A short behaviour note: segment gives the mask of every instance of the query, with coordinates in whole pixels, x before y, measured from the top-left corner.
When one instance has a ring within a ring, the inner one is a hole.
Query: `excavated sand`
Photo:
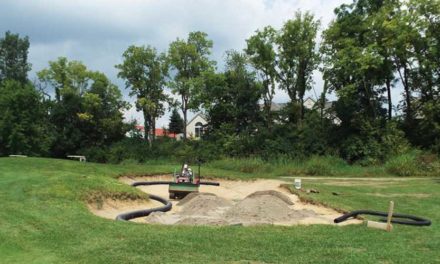
[[[161,203],[153,200],[125,200],[125,201],[110,199],[106,199],[101,202],[95,202],[88,204],[89,210],[95,214],[104,218],[111,219],[115,219],[119,214],[132,211],[141,210],[148,208],[152,208],[156,207],[161,206]]]
[[[207,195],[199,194],[194,197],[190,201],[183,205],[183,208],[180,212],[181,215],[196,216],[216,216],[219,214],[219,210],[228,209],[234,204],[232,202],[214,195]]]
[[[279,195],[254,193],[236,204],[226,212],[225,216],[231,223],[238,224],[240,223],[245,225],[262,224],[282,224],[294,223],[299,220],[304,219],[307,217],[318,217],[318,215],[312,211],[304,210],[294,210],[289,207],[289,203],[279,198]]]
[[[220,186],[200,186],[200,193],[192,193],[181,200],[172,200],[173,207],[171,211],[165,213],[161,212],[156,212],[144,218],[135,219],[136,222],[153,224],[178,225],[213,225],[217,226],[230,225],[252,225],[271,224],[275,225],[322,224],[333,224],[333,219],[342,215],[333,209],[301,202],[298,197],[279,185],[290,182],[278,180],[237,181],[219,180],[212,180],[220,183]],[[105,205],[99,210],[92,210],[96,214],[108,218],[114,219],[117,214],[133,210],[152,208],[160,206],[159,202],[151,201],[146,204],[120,204],[112,206]],[[150,177],[124,177],[120,179],[123,183],[130,184],[137,181],[171,181],[170,175]],[[164,185],[138,186],[142,191],[168,198],[168,186]],[[350,220],[343,223],[343,225],[361,222],[358,220]]]

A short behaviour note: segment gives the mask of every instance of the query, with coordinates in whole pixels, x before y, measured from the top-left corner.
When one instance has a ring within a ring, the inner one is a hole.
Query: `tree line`
[[[99,161],[109,161],[105,153],[111,153],[119,161],[125,158],[154,157],[171,155],[177,150],[213,158],[225,156],[257,156],[265,158],[284,156],[294,158],[315,155],[337,155],[351,162],[376,163],[413,148],[421,148],[440,154],[440,2],[432,0],[358,0],[350,4],[344,4],[335,9],[335,19],[320,33],[320,21],[308,12],[298,12],[279,29],[268,26],[258,30],[246,40],[246,47],[243,51],[230,50],[225,54],[224,69],[219,69],[216,62],[210,57],[214,43],[205,32],[193,31],[184,39],[176,38],[163,53],[151,46],[131,46],[122,54],[123,62],[115,66],[135,100],[136,109],[143,114],[145,131],[142,139],[127,139],[125,135],[134,126],[123,122],[123,113],[130,105],[123,101],[120,90],[103,73],[90,70],[82,63],[62,57],[50,62],[47,68],[37,73],[38,79],[32,82],[26,76],[32,67],[27,60],[30,39],[8,32],[0,41],[0,154],[24,154],[62,157],[67,154],[87,153]],[[165,114],[168,108],[173,110],[170,125],[171,132],[183,132],[183,139],[187,138],[188,111],[200,111],[205,113],[209,121],[202,139],[197,141],[170,142],[166,139],[156,139],[156,120]],[[313,73],[319,70],[323,73],[324,86],[311,110],[304,104],[306,93],[313,88]],[[273,109],[273,99],[277,88],[284,90],[290,101],[280,109]],[[402,100],[398,101],[393,95],[395,90],[402,91]],[[329,103],[328,93],[334,93],[338,99]],[[182,113],[183,121],[177,111]],[[169,96],[168,91],[176,96]]]

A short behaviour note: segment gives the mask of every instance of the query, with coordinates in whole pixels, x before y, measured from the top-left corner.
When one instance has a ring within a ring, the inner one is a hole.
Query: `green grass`
[[[93,215],[86,208],[86,201],[93,192],[113,196],[135,197],[143,195],[139,191],[117,181],[118,175],[169,173],[179,164],[155,164],[139,165],[128,163],[124,165],[106,165],[49,159],[27,158],[0,158],[0,263],[256,263],[402,263],[440,263],[440,184],[439,180],[425,178],[391,185],[355,187],[335,186],[304,180],[304,186],[320,189],[320,193],[306,198],[346,210],[363,208],[374,209],[385,209],[388,199],[367,194],[379,192],[383,194],[406,193],[422,193],[430,195],[424,198],[394,197],[397,211],[425,216],[434,221],[432,227],[418,228],[396,225],[392,234],[359,226],[340,227],[319,225],[291,227],[262,226],[258,227],[209,227],[155,226],[106,220]],[[221,170],[210,167],[203,169],[210,176],[234,178],[253,178],[265,173],[236,172],[230,168]],[[331,191],[341,192],[341,196],[332,196]],[[277,173],[269,173],[271,178]]]
[[[373,177],[412,176],[436,176],[440,175],[440,160],[436,155],[424,153],[417,151],[413,151],[391,158],[382,165],[361,166],[358,164],[349,164],[341,158],[330,156],[313,156],[305,160],[283,159],[278,159],[266,161],[259,158],[237,158],[239,159],[229,158],[208,162],[204,167],[209,170],[210,168],[214,174],[220,170],[225,172],[234,173],[238,177],[240,173],[249,177],[255,177],[262,178],[299,175],[308,176],[331,176],[354,177]]]
[[[232,158],[209,162],[205,166],[207,169],[222,170],[234,173],[239,173],[246,174],[251,177],[256,177],[263,178],[285,176],[303,175],[308,176],[322,176],[367,177],[387,177],[394,176],[386,171],[383,166],[374,166],[364,167],[357,165],[350,165],[341,159],[340,158],[330,157],[312,157],[305,161],[299,160],[281,159],[270,161],[264,161],[258,158],[238,159],[232,159]]]

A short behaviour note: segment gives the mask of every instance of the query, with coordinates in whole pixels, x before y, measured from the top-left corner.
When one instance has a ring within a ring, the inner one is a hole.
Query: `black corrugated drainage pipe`
[[[416,216],[403,214],[393,213],[391,222],[393,223],[406,225],[421,226],[430,226],[432,221]],[[356,210],[343,215],[342,216],[335,219],[334,218],[334,223],[339,223],[347,220],[348,218],[355,217],[361,214],[362,214],[387,217],[388,213],[384,212],[368,210]],[[380,219],[381,222],[386,222],[386,219]],[[405,220],[400,220],[402,219],[407,219]],[[399,218],[397,219],[394,218]]]
[[[149,198],[160,202],[164,204],[164,206],[148,209],[135,211],[121,214],[116,217],[116,220],[128,221],[129,220],[136,218],[148,216],[150,214],[154,212],[166,212],[170,210],[171,210],[172,206],[171,202],[159,196],[153,195],[149,195]]]

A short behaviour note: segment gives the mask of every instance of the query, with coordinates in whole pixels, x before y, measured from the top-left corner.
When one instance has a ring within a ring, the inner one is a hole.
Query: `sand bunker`
[[[153,200],[116,200],[108,198],[98,202],[98,201],[88,204],[89,210],[95,214],[104,218],[111,219],[115,219],[117,215],[127,212],[145,209],[146,208],[152,208],[157,207],[161,205],[160,203]]]
[[[232,225],[245,225],[245,226],[266,224],[275,225],[324,224],[333,224],[333,219],[342,215],[333,209],[301,202],[298,197],[279,185],[287,183],[286,182],[278,180],[237,181],[216,180],[221,186],[200,186],[200,193],[192,193],[181,200],[172,200],[173,207],[171,211],[165,213],[161,212],[156,212],[146,217],[133,220],[140,223],[175,225],[213,225],[217,226]],[[147,193],[168,197],[168,185],[153,185],[151,186],[139,186],[138,188]],[[157,176],[155,177],[137,177],[133,178],[125,177],[121,178],[122,182],[130,184],[136,181],[171,181],[171,176]],[[110,215],[116,217],[118,208],[104,207],[98,212],[91,210],[96,214],[101,216]],[[147,204],[142,209],[157,207],[158,203],[152,201]],[[360,220],[352,220],[342,223],[347,224],[360,223]],[[112,210],[112,214],[103,214],[106,209]],[[129,211],[126,205],[119,213]]]

